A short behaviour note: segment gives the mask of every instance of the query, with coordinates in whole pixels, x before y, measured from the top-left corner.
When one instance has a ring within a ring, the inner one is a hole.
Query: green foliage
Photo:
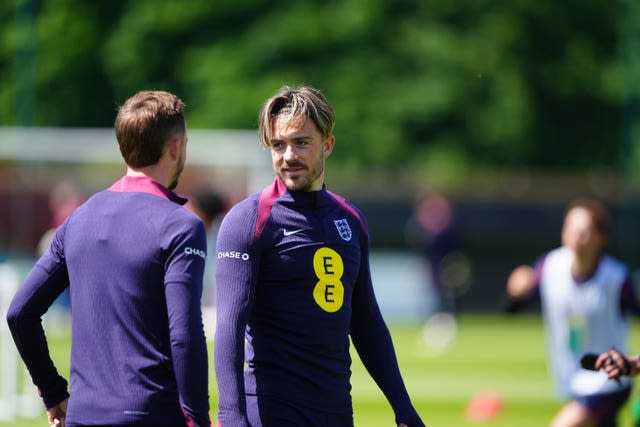
[[[154,88],[176,91],[187,103],[190,126],[202,128],[255,128],[257,112],[263,100],[282,85],[311,84],[321,88],[333,102],[337,115],[335,161],[350,166],[448,168],[443,159],[454,159],[454,168],[495,167],[584,170],[596,167],[622,171],[633,170],[626,159],[638,157],[637,141],[640,57],[640,7],[632,0],[623,0],[605,7],[598,1],[539,2],[531,0],[500,2],[485,0],[467,2],[398,0],[309,1],[305,2],[245,0],[213,2],[205,0],[178,1],[128,0],[105,2],[15,0],[0,5],[0,125],[77,126],[112,126],[116,106],[136,90]]]

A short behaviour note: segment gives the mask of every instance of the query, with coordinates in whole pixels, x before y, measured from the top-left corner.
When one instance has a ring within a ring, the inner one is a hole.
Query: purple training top
[[[149,178],[125,176],[109,189],[96,194],[72,213],[56,233],[48,252],[38,261],[13,299],[7,317],[16,345],[47,407],[55,405],[67,396],[67,383],[58,373],[49,355],[40,318],[65,288],[70,287],[72,326],[70,395],[66,426],[100,425],[209,426],[208,404],[207,353],[200,304],[206,249],[206,235],[202,221],[182,206],[186,201]]]
[[[397,420],[412,426],[423,426],[412,405],[400,374],[390,335],[382,317],[372,287],[369,264],[369,239],[366,226],[359,212],[350,204],[325,189],[313,192],[289,191],[277,177],[272,185],[236,205],[225,217],[218,232],[216,279],[217,301],[217,326],[215,340],[215,368],[219,391],[219,421],[223,427],[248,425],[245,395],[263,396],[283,401],[290,405],[321,412],[350,414],[352,410],[350,376],[349,334],[363,362],[393,407]],[[243,375],[245,356],[248,367]]]

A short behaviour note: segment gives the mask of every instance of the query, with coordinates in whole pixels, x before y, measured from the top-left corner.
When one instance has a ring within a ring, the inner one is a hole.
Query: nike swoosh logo
[[[292,230],[283,229],[283,233],[285,237],[288,236],[304,231],[304,229],[300,229]]]

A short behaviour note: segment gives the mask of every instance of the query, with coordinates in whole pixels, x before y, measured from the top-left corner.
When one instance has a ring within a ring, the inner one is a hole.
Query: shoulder
[[[567,262],[573,259],[573,253],[568,249],[564,247],[560,247],[547,252],[543,257],[543,261],[547,264],[554,262]]]
[[[167,206],[161,226],[161,233],[162,239],[166,244],[170,244],[175,238],[202,241],[206,241],[206,231],[203,223],[198,216],[183,206],[173,203],[173,206]]]
[[[191,227],[200,227],[201,224],[204,228],[204,224],[200,218],[193,212],[183,206],[179,206],[174,210],[175,216],[178,220],[187,224]]]
[[[366,223],[363,215],[359,208],[356,207],[353,203],[342,196],[333,192],[327,191],[328,195],[339,208],[345,211],[349,214],[361,224],[366,231]]]
[[[92,214],[95,209],[100,209],[104,206],[109,204],[113,201],[109,197],[110,192],[106,190],[102,190],[91,195],[74,209],[68,216],[67,219],[80,215]]]
[[[616,274],[620,276],[620,280],[624,280],[630,274],[627,267],[623,262],[616,258],[612,256],[604,254],[601,260],[601,266],[607,274]]]
[[[225,215],[222,221],[221,227],[223,227],[231,221],[240,220],[247,220],[251,218],[255,219],[259,202],[259,193],[256,193],[233,205]]]
[[[233,258],[237,255],[249,252],[254,245],[255,241],[255,232],[257,213],[257,208],[259,196],[256,193],[232,206],[225,215],[218,229],[216,239],[216,248],[218,260],[226,258]]]
[[[234,238],[240,238],[240,236],[249,235],[253,236],[253,232],[255,228],[256,221],[258,214],[259,192],[248,197],[232,206],[223,218],[218,230],[218,238],[228,235],[234,236]]]
[[[537,279],[543,281],[547,277],[552,277],[555,281],[560,273],[570,267],[572,260],[572,253],[567,249],[562,247],[558,247],[547,252],[540,257],[534,264],[534,269]]]
[[[602,257],[601,261],[602,263],[615,268],[623,269],[627,269],[627,266],[619,259],[605,253]]]

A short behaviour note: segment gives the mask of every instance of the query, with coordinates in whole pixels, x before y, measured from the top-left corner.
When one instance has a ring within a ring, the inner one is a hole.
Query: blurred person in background
[[[52,215],[50,227],[41,237],[38,243],[37,252],[38,256],[42,256],[48,249],[56,229],[61,225],[74,210],[84,202],[85,198],[82,193],[72,181],[61,181],[54,186],[49,196],[49,203]]]
[[[203,222],[206,230],[211,232],[213,236],[216,236],[220,218],[224,214],[226,205],[223,196],[213,189],[207,188],[201,188],[196,190],[185,206],[193,211]]]
[[[616,425],[617,414],[629,397],[632,384],[628,377],[621,378],[619,382],[610,380],[606,373],[583,369],[580,362],[584,353],[602,353],[614,347],[623,352],[627,349],[630,315],[640,315],[640,305],[628,269],[623,263],[604,253],[611,229],[610,216],[603,204],[593,199],[581,199],[571,202],[566,210],[561,235],[562,246],[547,253],[533,266],[519,266],[510,275],[506,284],[509,301],[507,310],[513,313],[531,301],[540,297],[547,335],[549,356],[557,394],[562,398],[569,399],[552,420],[551,427],[588,426],[608,427]]]
[[[85,196],[77,187],[73,182],[64,180],[56,184],[51,191],[49,197],[49,203],[52,215],[50,226],[43,234],[39,240],[37,247],[37,258],[43,256],[47,251],[58,227],[62,225],[69,215],[79,206],[84,202]],[[56,300],[47,318],[55,327],[68,326],[70,305],[69,292],[66,288]]]
[[[51,425],[74,427],[81,426],[210,426],[209,414],[207,352],[200,307],[206,251],[206,234],[202,221],[181,206],[187,202],[172,191],[176,186],[186,158],[187,134],[183,102],[174,95],[163,91],[142,91],[129,98],[119,110],[115,122],[115,131],[121,153],[127,166],[126,175],[105,190],[95,194],[71,213],[57,229],[47,251],[37,262],[14,297],[7,314],[8,324],[19,352],[43,400]],[[50,356],[41,318],[55,300],[69,286],[72,303],[71,388],[57,370]]]
[[[417,427],[424,425],[413,406],[401,376],[391,337],[374,295],[369,265],[369,235],[363,216],[351,203],[327,190],[324,178],[324,166],[334,147],[334,111],[322,93],[310,86],[283,87],[264,103],[259,116],[260,140],[270,151],[276,177],[271,185],[234,206],[224,218],[218,234],[216,278],[217,300],[217,326],[214,342],[219,401],[218,421],[222,427],[260,426],[277,427],[286,425],[352,427],[354,422],[351,396],[349,334],[363,363],[392,406],[398,426]]]
[[[455,296],[452,288],[445,283],[445,276],[448,262],[450,255],[457,251],[459,246],[455,223],[454,211],[451,201],[441,192],[430,189],[421,193],[416,201],[413,213],[406,225],[406,238],[408,245],[419,253],[425,261],[425,269],[429,274],[425,281],[436,296],[435,312],[453,312],[455,308]]]
[[[215,332],[216,311],[215,306],[215,268],[216,264],[215,253],[217,235],[221,219],[227,209],[225,199],[219,192],[212,188],[206,187],[196,189],[184,206],[197,215],[202,221],[207,232],[207,251],[206,262],[203,280],[202,307],[204,328],[206,336],[212,337]]]
[[[420,336],[423,345],[430,351],[442,352],[452,344],[457,334],[457,323],[455,318],[456,298],[467,290],[470,280],[470,263],[461,250],[453,203],[445,194],[432,187],[421,192],[417,197],[412,214],[405,226],[405,239],[409,248],[415,251],[423,262],[425,290],[427,297],[427,304],[425,305],[426,317]]]

